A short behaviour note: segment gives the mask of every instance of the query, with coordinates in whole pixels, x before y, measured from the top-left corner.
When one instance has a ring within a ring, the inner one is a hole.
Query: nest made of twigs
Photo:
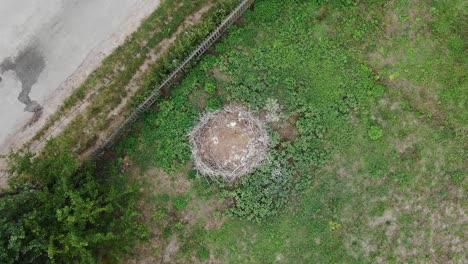
[[[262,121],[252,115],[249,111],[237,106],[228,106],[223,109],[207,113],[202,116],[198,125],[194,127],[189,136],[192,149],[192,154],[196,169],[201,173],[210,177],[221,178],[228,182],[234,181],[243,175],[250,172],[264,160],[268,146],[269,141],[268,134]]]

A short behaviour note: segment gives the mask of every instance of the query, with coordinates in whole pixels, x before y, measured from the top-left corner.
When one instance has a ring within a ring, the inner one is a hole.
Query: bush
[[[461,171],[456,171],[452,173],[451,174],[451,179],[456,182],[460,182],[464,180],[465,174]]]
[[[163,238],[167,239],[168,238],[172,236],[172,231],[169,227],[165,227],[164,229],[163,227]]]
[[[212,95],[216,93],[216,84],[214,80],[209,79],[205,85],[204,90],[207,93],[211,95]]]
[[[198,250],[198,256],[202,259],[209,259],[210,255],[210,254],[209,250],[205,247],[203,246],[199,246],[197,252]]]
[[[222,104],[221,99],[219,98],[208,98],[207,103],[207,109],[212,110],[216,110],[221,108]]]
[[[197,171],[195,170],[190,170],[188,173],[188,178],[191,179],[195,179],[197,176]]]
[[[259,222],[265,220],[269,217],[276,215],[286,204],[289,199],[291,191],[291,181],[290,172],[279,159],[270,157],[268,163],[260,167],[252,173],[243,177],[237,189],[228,193],[235,201],[235,205],[229,209],[229,213],[255,221]]]
[[[185,197],[178,197],[174,199],[173,204],[175,208],[179,210],[183,209],[187,206],[188,202],[187,198]]]
[[[136,202],[139,198],[136,186],[132,185],[126,177],[118,176],[117,169],[112,167],[107,170],[112,174],[98,174],[94,166],[89,164],[78,170],[78,162],[71,153],[60,148],[58,142],[50,141],[46,148],[44,156],[36,157],[29,153],[23,155],[17,154],[12,156],[12,163],[17,165],[11,167],[11,172],[15,174],[17,178],[16,182],[28,182],[41,187],[13,195],[5,196],[0,201],[0,263],[36,263],[51,262],[68,263],[73,262],[94,263],[98,252],[108,258],[116,258],[130,247],[134,241],[145,236],[146,230],[138,221],[139,213],[136,207]]]
[[[381,138],[383,134],[382,128],[380,126],[376,125],[373,125],[369,128],[368,133],[369,137],[373,140],[377,140]]]

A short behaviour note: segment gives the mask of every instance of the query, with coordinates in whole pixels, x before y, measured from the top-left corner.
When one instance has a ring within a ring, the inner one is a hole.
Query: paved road
[[[49,0],[45,1],[29,0],[0,0],[0,153],[4,153],[12,146],[17,147],[33,135],[50,114],[54,112],[63,100],[100,62],[112,49],[121,44],[127,35],[136,29],[143,18],[151,13],[159,5],[159,0]]]

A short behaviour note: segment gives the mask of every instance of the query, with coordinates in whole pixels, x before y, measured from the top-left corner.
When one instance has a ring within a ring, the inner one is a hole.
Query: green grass
[[[466,225],[463,221],[467,187],[463,128],[466,121],[466,46],[463,42],[467,14],[463,10],[463,1],[440,2],[436,1],[375,1],[371,3],[302,1],[258,0],[254,9],[245,13],[245,23],[232,27],[220,43],[193,68],[169,96],[157,101],[157,111],[150,111],[116,150],[119,155],[129,155],[140,179],[148,182],[144,192],[170,191],[178,194],[171,199],[184,201],[174,208],[167,204],[158,205],[174,221],[149,221],[155,231],[154,239],[162,249],[153,256],[160,259],[171,238],[177,237],[180,249],[171,260],[181,263],[212,258],[224,263],[372,263],[379,261],[389,263],[466,261],[462,243]],[[299,136],[293,140],[282,140],[280,129],[269,128],[273,143],[268,162],[232,187],[211,183],[187,168],[190,152],[187,135],[201,113],[235,102],[260,113],[271,101],[280,104],[282,119],[298,116],[295,128]],[[184,222],[189,212],[198,212],[203,209],[203,215]],[[227,205],[217,205],[214,211],[203,207],[214,207],[214,200],[227,201]],[[166,172],[149,173],[154,166]],[[222,224],[212,226],[213,219],[218,219]],[[223,74],[215,77],[214,68]],[[278,169],[282,176],[274,178]]]

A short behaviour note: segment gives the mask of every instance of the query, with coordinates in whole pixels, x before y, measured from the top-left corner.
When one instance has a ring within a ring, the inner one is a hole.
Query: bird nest
[[[193,157],[196,169],[201,173],[210,177],[215,178],[220,177],[226,181],[231,182],[243,175],[250,172],[264,160],[269,141],[268,135],[262,122],[248,111],[236,106],[228,106],[223,109],[204,114],[201,119],[198,125],[194,127],[189,136],[191,144]]]

